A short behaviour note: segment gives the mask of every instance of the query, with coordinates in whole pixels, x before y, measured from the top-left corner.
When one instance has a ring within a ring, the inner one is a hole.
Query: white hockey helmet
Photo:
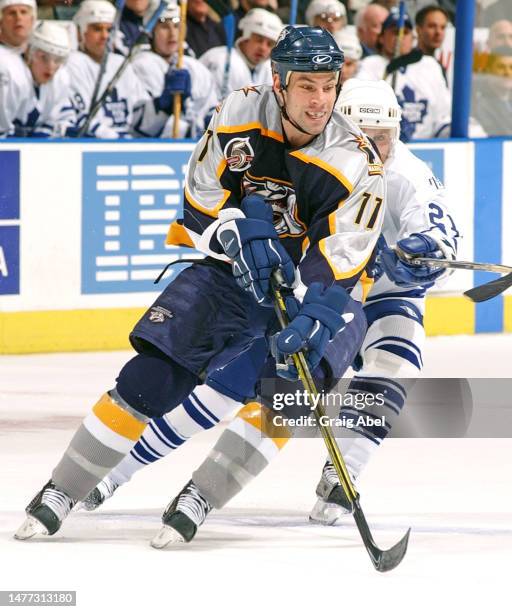
[[[324,14],[330,15],[332,14],[338,17],[342,17],[346,19],[346,7],[338,0],[312,0],[309,4],[306,10],[305,17],[307,24],[313,26],[315,17]]]
[[[2,19],[2,14],[4,9],[10,6],[17,5],[21,5],[30,7],[32,9],[34,18],[35,20],[37,17],[37,7],[36,0],[0,0],[0,23]]]
[[[390,85],[384,81],[372,81],[353,78],[345,82],[337,102],[337,107],[340,112],[362,128],[394,128],[393,139],[398,139],[400,131],[401,110],[396,97]]]
[[[255,34],[263,36],[276,42],[283,28],[283,24],[280,18],[275,14],[261,8],[252,8],[239,22],[239,28],[242,32],[242,36],[237,40],[245,40],[250,38],[251,34]]]
[[[161,22],[170,20],[176,23],[180,21],[180,8],[176,2],[170,1],[166,7],[160,15],[159,20]]]
[[[42,21],[37,24],[30,37],[29,42],[29,48],[34,49],[39,49],[45,52],[58,57],[65,58],[69,55],[71,46],[68,31],[63,27],[52,21]]]
[[[333,33],[333,36],[336,42],[344,54],[345,58],[357,61],[361,59],[363,51],[360,43],[355,32],[349,30],[345,29],[339,30]]]
[[[112,4],[106,0],[85,0],[81,4],[77,12],[73,17],[73,21],[81,33],[84,33],[90,24],[99,23],[108,23],[112,24],[115,20],[116,10]]]

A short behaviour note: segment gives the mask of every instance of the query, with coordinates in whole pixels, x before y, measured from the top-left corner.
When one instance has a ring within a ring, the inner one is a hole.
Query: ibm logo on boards
[[[190,150],[147,152],[83,152],[82,232],[82,293],[112,293],[159,290],[153,282],[166,264],[184,257],[202,258],[199,253],[190,249],[166,246],[165,239],[171,222],[182,216],[182,191],[185,171],[192,146]],[[170,268],[165,277],[168,281],[182,267],[177,265]]]

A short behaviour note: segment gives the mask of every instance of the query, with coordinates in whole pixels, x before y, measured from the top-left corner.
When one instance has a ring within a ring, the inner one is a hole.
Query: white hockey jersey
[[[0,137],[14,136],[19,137],[48,137],[61,135],[60,123],[60,110],[67,100],[69,89],[69,82],[65,70],[61,67],[49,82],[39,86],[35,84],[30,70],[20,55],[3,46],[0,50]]]
[[[387,190],[387,204],[382,231],[388,245],[390,246],[413,233],[419,233],[428,230],[437,240],[442,242],[447,254],[455,256],[461,236],[448,206],[446,191],[441,183],[432,173],[429,167],[417,157],[401,142],[397,142],[392,153],[384,164]],[[387,294],[408,292],[402,287],[398,287],[384,275],[375,284],[370,293],[371,298]],[[420,288],[408,291],[418,297],[425,292]]]
[[[261,195],[272,206],[276,231],[282,243],[298,267],[305,285],[318,281],[329,287],[334,281],[354,290],[352,296],[363,300],[372,283],[365,272],[381,230],[386,198],[382,165],[373,147],[354,124],[335,111],[322,134],[301,148],[293,149],[286,142],[283,134],[280,111],[270,86],[250,86],[231,94],[216,111],[206,133],[197,145],[191,157],[186,177],[183,222],[172,226],[168,236],[168,244],[189,244],[210,255],[224,259],[220,245],[216,244],[213,230],[220,210],[239,206],[243,196],[254,193]]]
[[[211,73],[215,82],[217,97],[220,99],[224,98],[233,91],[249,85],[268,85],[272,84],[271,64],[270,59],[263,62],[252,68],[248,63],[245,57],[236,44],[231,51],[230,60],[229,75],[227,83],[227,89],[223,87],[225,76],[225,69],[227,57],[227,47],[223,46],[212,48],[205,52],[198,60],[206,66]]]
[[[183,60],[183,67],[190,72],[192,85],[191,97],[185,101],[180,119],[179,136],[182,138],[187,137],[196,138],[202,135],[206,127],[205,121],[212,114],[215,107],[218,102],[212,77],[209,71],[198,60],[184,55]],[[170,64],[161,56],[153,52],[148,51],[137,54],[132,62],[134,71],[147,91],[154,97],[159,96],[163,90],[165,76],[170,69]],[[157,136],[161,135],[170,136],[173,132],[174,116],[167,116],[160,133],[154,132],[148,135]]]
[[[423,56],[421,60],[398,71],[397,75],[395,92],[399,103],[402,109],[402,139],[407,140],[438,137],[439,133],[450,121],[451,104],[449,91],[443,76],[441,67],[433,57]],[[374,55],[364,58],[360,63],[356,78],[371,80],[382,80],[389,60],[380,55]],[[385,80],[391,84],[392,75]]]
[[[155,135],[160,132],[168,117],[162,112],[156,113],[153,100],[135,73],[129,63],[112,91],[91,123],[87,135],[99,138],[124,138],[141,133],[145,135]],[[100,66],[86,54],[80,51],[74,51],[69,57],[66,68],[70,76],[71,89],[70,100],[70,109],[74,113],[76,125],[80,125],[86,119]],[[124,58],[116,54],[110,53],[108,59],[106,69],[99,90],[99,98],[112,79]]]

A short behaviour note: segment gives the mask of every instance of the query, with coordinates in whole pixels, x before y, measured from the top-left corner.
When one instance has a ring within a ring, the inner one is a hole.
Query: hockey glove
[[[443,268],[435,268],[425,265],[417,266],[409,263],[399,258],[394,250],[386,246],[381,252],[380,257],[380,262],[383,268],[390,280],[400,287],[412,287],[428,285],[433,283],[447,271]],[[438,243],[433,237],[426,233],[413,233],[408,237],[398,241],[397,245],[406,255],[445,259],[445,254]]]
[[[307,363],[312,373],[318,366],[325,352],[328,342],[345,327],[346,323],[354,317],[350,312],[350,319],[345,319],[343,313],[349,301],[349,295],[345,289],[336,285],[324,289],[321,283],[312,283],[308,288],[301,306],[295,298],[286,298],[287,313],[291,320],[289,325],[271,340],[271,349],[276,360],[278,375],[284,378],[297,379],[297,372],[294,366],[282,363],[281,355],[290,355],[304,349]]]
[[[289,255],[280,242],[272,221],[273,217],[272,207],[259,196],[251,195],[243,198],[241,208],[246,218],[233,219],[221,224],[217,230],[217,238],[227,256],[232,260],[232,268],[236,281],[240,287],[252,293],[258,303],[265,306],[272,306],[272,301],[270,297],[270,278],[274,270],[279,269],[283,277],[285,285],[292,286],[295,279],[295,267]]]
[[[190,73],[185,69],[175,69],[166,73],[164,83],[164,88],[162,93],[159,97],[155,99],[155,104],[157,111],[165,111],[168,115],[172,113],[175,94],[181,94],[182,102],[191,96],[191,80]]]

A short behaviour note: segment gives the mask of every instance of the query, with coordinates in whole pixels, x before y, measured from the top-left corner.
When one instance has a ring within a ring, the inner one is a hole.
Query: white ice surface
[[[314,501],[314,489],[325,454],[321,440],[293,440],[265,473],[222,510],[212,513],[192,543],[175,550],[155,551],[147,544],[159,526],[162,509],[184,484],[220,434],[219,429],[199,435],[172,456],[142,471],[97,513],[74,512],[56,536],[20,543],[11,538],[24,517],[23,507],[48,478],[79,423],[99,394],[109,387],[128,353],[77,354],[0,357],[0,590],[78,590],[78,611],[263,611],[292,610],[356,612],[459,611],[510,610],[510,560],[512,556],[512,441],[508,439],[387,440],[358,483],[363,506],[378,543],[384,548],[394,543],[409,525],[413,528],[408,552],[400,567],[388,574],[378,574],[372,567],[350,517],[339,526],[327,528],[307,524],[307,514]],[[510,377],[512,373],[512,335],[428,339],[425,359],[427,376]]]

